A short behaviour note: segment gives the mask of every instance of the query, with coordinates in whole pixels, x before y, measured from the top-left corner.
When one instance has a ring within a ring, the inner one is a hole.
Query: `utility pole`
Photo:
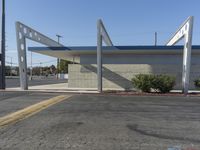
[[[57,71],[58,69],[57,74],[57,80],[59,78],[58,74],[60,73],[60,60],[61,59],[57,58]],[[59,45],[60,43],[60,38],[62,38],[62,36],[57,34],[56,37],[57,35],[57,41]]]
[[[157,32],[155,32],[155,46],[157,46]]]
[[[32,68],[33,70],[32,63],[32,50],[31,53],[31,61],[30,74],[30,80],[32,80]]]
[[[10,76],[12,77],[12,63],[13,65],[12,60],[12,56],[11,58],[11,72]]]
[[[5,0],[2,0],[2,12],[1,16],[2,14],[1,23],[1,43],[0,58],[0,89],[5,89]]]
[[[40,79],[42,79],[42,71],[43,73],[42,66],[42,62],[40,62]]]

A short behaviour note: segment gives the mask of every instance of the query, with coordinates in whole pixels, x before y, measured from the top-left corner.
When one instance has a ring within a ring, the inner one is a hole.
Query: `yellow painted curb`
[[[8,125],[12,123],[15,123],[19,121],[29,117],[49,107],[66,99],[72,96],[70,95],[59,95],[61,96],[57,96],[43,101],[30,106],[16,112],[12,113],[0,118],[0,127],[2,127]]]

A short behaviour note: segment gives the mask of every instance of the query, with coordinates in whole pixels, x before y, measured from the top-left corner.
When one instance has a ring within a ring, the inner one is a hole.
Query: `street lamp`
[[[1,20],[2,18],[1,22],[2,26],[1,27],[1,43],[0,58],[0,89],[5,89],[5,0],[2,0],[2,16]]]
[[[57,76],[57,80],[59,78],[58,75],[60,72],[60,60],[61,59],[57,58],[57,65],[58,69]],[[60,43],[60,38],[62,38],[62,36],[57,34],[56,37],[57,35],[57,41],[59,45]]]

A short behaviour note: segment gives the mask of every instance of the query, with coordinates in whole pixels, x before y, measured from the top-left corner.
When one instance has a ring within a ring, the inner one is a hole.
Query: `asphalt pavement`
[[[19,110],[34,104],[42,101],[56,96],[60,94],[53,93],[49,93],[33,92],[2,92],[1,90],[0,95],[0,117],[4,117],[3,116],[8,114]]]
[[[154,150],[161,149],[166,150],[170,147],[177,146],[186,148],[192,146],[200,150],[200,97],[164,97],[158,96],[154,97],[125,96],[97,95],[87,95],[75,95],[67,100],[52,106],[28,118],[19,122],[0,129],[0,149],[33,150],[37,149],[46,150],[52,149],[56,150],[60,150],[64,149],[69,150],[135,150]],[[37,95],[39,93],[27,93],[24,95],[20,95],[16,100],[16,104],[20,97],[23,99],[22,106],[26,98],[29,102],[33,98],[35,102],[40,99],[45,99],[56,95],[49,93]],[[8,97],[8,98],[0,101],[0,110],[5,110],[5,107],[11,105],[8,103],[13,103],[14,108],[15,98]],[[27,103],[25,105],[29,105],[32,103]],[[7,100],[7,104],[1,105],[6,102]]]
[[[28,81],[29,86],[44,85],[51,84],[66,83],[68,82],[67,79],[61,79],[51,78],[47,77],[47,78],[44,77],[40,79],[41,78],[39,78],[31,80]],[[10,79],[6,79],[6,88],[9,88],[20,87],[20,82],[19,78],[8,78]]]

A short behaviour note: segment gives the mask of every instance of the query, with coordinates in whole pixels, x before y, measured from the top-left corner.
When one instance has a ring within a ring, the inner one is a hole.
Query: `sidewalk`
[[[41,85],[29,86],[28,91],[32,91],[49,92],[53,92],[60,93],[58,92],[63,93],[63,92],[70,93],[98,93],[97,89],[95,88],[68,88],[68,83],[59,83],[55,84],[49,84]],[[25,90],[21,90],[20,87],[15,87],[13,88],[6,88],[6,91],[23,91]],[[106,91],[123,91],[123,89],[119,90],[120,89],[111,89],[107,88],[103,90]],[[198,93],[196,94],[200,93],[200,91],[198,90],[189,90],[188,94],[189,93]],[[172,90],[171,93],[180,93],[183,91],[181,90]]]
[[[41,85],[33,86],[29,86],[29,89],[26,91],[32,91],[36,92],[35,91],[45,92],[49,92],[64,93],[62,92],[71,93],[98,93],[96,89],[91,89],[87,88],[83,89],[72,88],[68,88],[68,83],[59,83],[57,84],[51,84]],[[23,91],[25,90],[21,90],[20,87],[16,87],[14,88],[6,88],[6,91]]]

